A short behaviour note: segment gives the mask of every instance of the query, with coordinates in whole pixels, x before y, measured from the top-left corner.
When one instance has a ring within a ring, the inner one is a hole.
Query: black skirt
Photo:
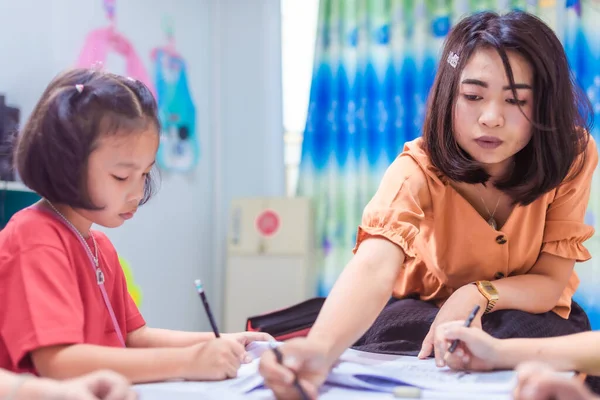
[[[353,348],[363,351],[379,353],[416,356],[420,350],[424,339],[439,310],[436,305],[416,299],[393,299],[389,302],[370,328],[355,344]],[[581,307],[573,300],[569,319],[563,319],[552,311],[541,314],[533,314],[517,310],[501,310],[482,315],[482,327],[484,331],[499,339],[514,338],[538,338],[560,336],[591,330],[589,319]],[[600,394],[600,377],[587,376],[586,383],[595,392]]]

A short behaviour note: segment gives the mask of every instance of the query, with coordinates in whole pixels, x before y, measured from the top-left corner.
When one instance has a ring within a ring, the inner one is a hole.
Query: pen
[[[481,306],[477,305],[476,304],[471,313],[465,322],[464,327],[469,327],[477,314]],[[458,345],[459,341],[460,340],[456,339],[451,343],[451,345],[448,350],[449,353],[453,353]]]
[[[215,321],[213,315],[211,311],[206,297],[204,291],[201,280],[197,279],[195,282],[196,289],[202,301],[210,323],[213,331],[216,337],[217,338],[221,338]]]
[[[304,400],[309,400],[309,398],[300,384],[298,380],[297,376],[295,376],[294,381],[294,385],[297,389],[300,394],[301,398]],[[283,364],[283,356],[279,349],[277,348],[275,343],[271,343],[271,348],[276,357],[277,361],[279,364]]]

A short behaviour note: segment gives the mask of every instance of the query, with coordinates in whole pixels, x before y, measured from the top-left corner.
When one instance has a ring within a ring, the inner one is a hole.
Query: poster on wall
[[[157,93],[158,110],[162,128],[160,144],[157,159],[158,166],[164,170],[178,172],[187,172],[193,170],[197,164],[199,159],[200,148],[196,128],[196,109],[191,95],[187,76],[186,61],[176,50],[174,41],[173,24],[170,19],[165,19],[164,26],[167,41],[167,45],[153,49],[151,55],[154,71],[154,81]]]
[[[92,68],[105,67],[108,61],[116,55],[124,61],[124,71],[113,71],[113,72],[134,78],[142,82],[147,85],[156,97],[156,91],[149,75],[144,67],[143,63],[130,40],[126,38],[123,34],[117,31],[115,22],[116,18],[115,5],[116,0],[103,0],[103,5],[109,24],[105,27],[94,29],[87,34],[75,66],[82,68]]]

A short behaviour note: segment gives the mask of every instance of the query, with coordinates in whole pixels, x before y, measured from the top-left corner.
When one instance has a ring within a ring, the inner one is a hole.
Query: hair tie
[[[84,88],[84,85],[82,84],[76,84],[75,87],[77,91],[81,94]]]

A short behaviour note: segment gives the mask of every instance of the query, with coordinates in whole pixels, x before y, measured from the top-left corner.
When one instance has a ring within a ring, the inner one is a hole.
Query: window
[[[288,196],[294,196],[296,192],[301,154],[303,133],[305,125],[310,93],[310,88],[312,77],[314,53],[317,30],[319,0],[281,0],[282,52],[282,73],[284,144],[284,160],[286,172],[286,192]]]

